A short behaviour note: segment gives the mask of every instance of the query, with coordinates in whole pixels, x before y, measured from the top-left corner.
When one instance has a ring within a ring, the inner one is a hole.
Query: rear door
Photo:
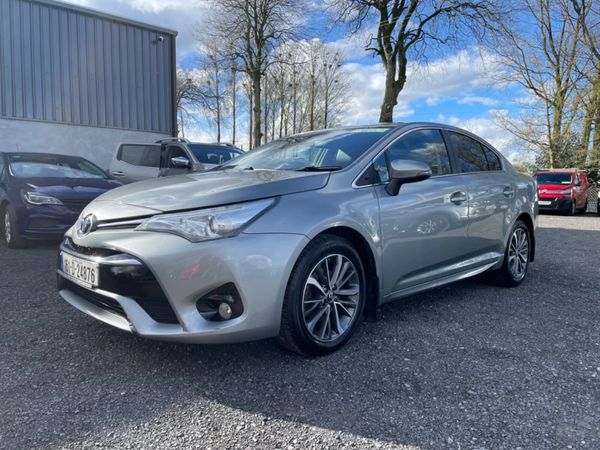
[[[445,134],[452,149],[457,168],[467,187],[469,199],[469,221],[467,246],[469,253],[475,256],[487,255],[492,259],[495,253],[503,254],[504,244],[504,238],[511,220],[509,216],[511,209],[511,205],[515,200],[515,193],[516,187],[512,178],[503,169],[501,161],[494,151],[479,141],[459,132],[446,130]]]
[[[122,144],[119,148],[111,164],[109,172],[116,179],[124,183],[129,183],[146,179],[158,177],[160,164],[160,152],[161,146],[158,144]]]
[[[460,175],[453,173],[449,155],[441,131],[433,128],[412,131],[393,142],[382,155],[373,162],[382,184],[375,187],[379,201],[383,252],[383,272],[384,296],[390,297],[407,290],[462,270],[459,264],[464,259],[468,222],[468,204],[467,189]],[[433,176],[423,181],[404,184],[396,196],[389,195],[385,189],[385,183],[389,180],[388,163],[398,159],[424,161],[432,170]]]

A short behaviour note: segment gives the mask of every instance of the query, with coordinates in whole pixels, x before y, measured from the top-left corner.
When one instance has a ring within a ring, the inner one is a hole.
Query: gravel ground
[[[0,248],[0,303],[3,308],[0,338],[0,448],[312,448],[497,449],[600,448],[600,217],[541,216],[537,258],[527,279],[518,289],[497,288],[480,279],[465,281],[384,306],[378,323],[366,323],[343,350],[326,358],[306,359],[283,351],[272,340],[231,346],[176,345],[143,340],[111,328],[79,313],[59,298],[55,290],[55,244],[42,244],[19,252]]]

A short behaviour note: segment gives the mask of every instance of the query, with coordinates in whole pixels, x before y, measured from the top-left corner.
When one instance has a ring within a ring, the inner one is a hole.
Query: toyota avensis
[[[444,125],[417,123],[323,130],[289,137],[264,145],[216,170],[140,182],[107,192],[87,206],[62,242],[58,272],[59,295],[78,309],[108,324],[149,338],[192,343],[226,343],[278,336],[283,345],[299,353],[315,355],[331,352],[345,344],[365,315],[373,316],[381,304],[490,270],[503,285],[515,286],[522,282],[535,255],[536,189],[534,180],[517,172],[490,144],[465,131]]]

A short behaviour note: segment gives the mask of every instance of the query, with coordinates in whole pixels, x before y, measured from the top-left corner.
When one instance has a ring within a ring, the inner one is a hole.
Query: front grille
[[[60,277],[59,285],[59,289],[65,289],[70,291],[79,296],[88,302],[100,308],[111,312],[123,317],[126,317],[125,311],[117,301],[109,297],[100,294],[94,291],[85,288],[65,278]]]
[[[30,229],[31,228],[42,228],[53,227],[59,225],[59,220],[53,219],[45,219],[35,218],[30,220],[28,224]]]
[[[123,253],[118,251],[110,249],[102,248],[96,248],[80,246],[74,243],[70,238],[66,238],[63,242],[65,248],[79,254],[87,256],[98,257],[105,257]]]

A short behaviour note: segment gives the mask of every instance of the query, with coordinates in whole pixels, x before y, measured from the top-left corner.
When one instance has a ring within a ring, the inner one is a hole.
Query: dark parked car
[[[194,143],[182,138],[169,138],[158,141],[154,144],[121,144],[117,150],[110,165],[109,174],[125,184],[152,178],[207,171],[232,160],[245,153],[241,150],[229,144],[219,143]]]
[[[86,159],[79,157],[51,154],[33,153],[0,153],[0,228],[2,239],[9,248],[18,248],[23,246],[28,239],[60,239],[67,230],[74,224],[83,208],[91,201],[104,192],[122,184],[112,179],[98,167]]]

